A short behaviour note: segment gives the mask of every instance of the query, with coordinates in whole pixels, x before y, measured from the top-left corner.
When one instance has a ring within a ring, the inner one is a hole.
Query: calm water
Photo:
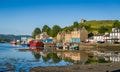
[[[0,71],[6,71],[4,72],[9,71],[15,71],[13,72],[25,71],[29,72],[30,68],[36,67],[39,66],[61,66],[72,65],[73,63],[67,60],[65,60],[60,57],[57,56],[59,55],[52,53],[45,53],[34,51],[20,51],[17,49],[21,48],[25,48],[21,46],[12,46],[8,43],[0,43]]]
[[[0,43],[0,72],[2,71],[3,72],[29,72],[30,69],[34,67],[41,66],[63,66],[72,65],[77,63],[78,64],[83,64],[87,62],[88,58],[88,53],[87,55],[84,51],[76,52],[63,52],[51,53],[47,52],[35,51],[28,51],[30,50],[23,51],[19,51],[19,49],[24,49],[27,47],[17,46],[12,46],[8,43]],[[94,57],[98,59],[101,58],[99,59],[103,58],[107,61],[116,62],[120,62],[120,54],[119,52],[115,53],[117,52],[107,51],[103,52],[97,51],[94,51],[90,53],[93,53]]]

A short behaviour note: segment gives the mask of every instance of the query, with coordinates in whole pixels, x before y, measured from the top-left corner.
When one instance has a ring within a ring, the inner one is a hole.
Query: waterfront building
[[[94,39],[93,38],[94,42],[99,42],[97,41],[103,42],[104,40],[104,36],[99,34],[98,34],[93,37]]]
[[[65,32],[63,30],[61,33],[60,31],[57,35],[57,41],[60,42],[64,42],[65,34]]]
[[[48,32],[43,32],[43,33],[36,35],[35,39],[38,40],[42,40],[43,43],[52,43],[53,42],[53,38],[52,37],[48,37],[50,36],[46,33]]]
[[[37,40],[41,40],[49,38],[49,34],[48,36],[47,32],[43,32],[43,33],[36,35],[35,39]]]
[[[84,27],[80,29],[79,30],[80,38],[81,42],[85,42],[86,40],[87,38],[88,40],[88,32]]]
[[[66,34],[65,32],[65,36],[64,41],[65,43],[69,43],[71,38],[72,38],[71,32],[67,32]]]
[[[112,28],[112,32],[109,34],[109,38],[105,40],[107,41],[105,42],[114,43],[120,43],[120,28]]]
[[[77,42],[75,43],[85,42],[88,37],[88,32],[84,27],[79,29],[75,28],[74,29],[74,30],[70,32],[71,31],[64,33],[66,32],[62,33],[58,33],[57,38],[58,41],[62,40],[62,42],[68,43],[72,43]]]
[[[93,38],[94,42],[102,41],[106,43],[111,43],[112,44],[116,43],[120,43],[120,28],[112,28],[112,32],[102,35],[96,35],[93,37],[94,39]]]
[[[21,44],[25,44],[29,43],[28,40],[32,38],[30,37],[23,36],[22,38],[21,36]]]

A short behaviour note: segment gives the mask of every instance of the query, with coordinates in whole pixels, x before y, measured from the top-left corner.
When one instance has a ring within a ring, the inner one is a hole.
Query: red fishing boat
[[[33,40],[29,42],[30,50],[43,50],[44,48],[44,43],[40,40]]]

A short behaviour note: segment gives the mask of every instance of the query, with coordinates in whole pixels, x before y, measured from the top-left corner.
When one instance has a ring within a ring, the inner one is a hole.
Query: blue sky
[[[7,34],[24,35],[31,35],[33,31],[36,27],[40,27],[38,28],[42,29],[43,25],[47,24],[50,28],[51,27],[56,24],[62,27],[68,26],[73,24],[74,21],[78,21],[79,22],[81,18],[88,20],[120,20],[120,0],[0,0],[0,34]]]

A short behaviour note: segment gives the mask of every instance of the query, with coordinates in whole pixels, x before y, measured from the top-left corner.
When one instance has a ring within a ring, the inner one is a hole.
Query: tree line
[[[58,33],[59,32],[63,29],[58,25],[54,25],[51,29],[48,25],[44,25],[42,29],[41,29],[38,27],[35,28],[32,34],[32,37],[35,38],[35,36],[43,32],[47,32],[48,35],[52,37],[55,37]]]
[[[54,25],[51,29],[48,25],[44,25],[42,29],[41,29],[38,27],[36,27],[32,33],[32,37],[35,38],[35,36],[43,32],[47,32],[48,35],[52,37],[56,37],[59,32],[64,31],[66,32],[71,31],[75,28],[79,28],[78,29],[83,27],[87,28],[86,29],[89,33],[89,35],[93,35],[95,33],[92,32],[93,30],[98,32],[96,33],[102,34],[106,32],[111,32],[108,30],[112,30],[110,29],[114,27],[115,28],[120,28],[120,22],[118,20],[114,20],[116,21],[113,21],[112,26],[110,27],[104,25],[100,26],[97,30],[92,28],[91,24],[92,25],[93,24],[81,23],[76,22],[78,21],[72,22],[74,23],[70,26],[67,26],[63,28],[62,28],[58,25]],[[98,25],[100,25],[96,23],[96,27]],[[106,23],[109,22],[108,20]]]

